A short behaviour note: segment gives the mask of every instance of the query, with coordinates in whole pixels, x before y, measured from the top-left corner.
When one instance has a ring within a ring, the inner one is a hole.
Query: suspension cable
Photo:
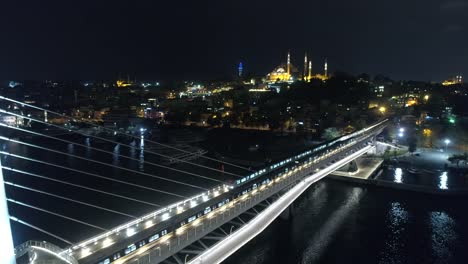
[[[36,106],[22,102],[2,96],[0,96],[0,100],[1,99],[15,103],[21,104],[23,106],[27,106],[31,108],[37,109],[42,111],[46,111],[53,114],[66,118],[71,119],[77,119],[57,112]],[[182,152],[189,154],[195,155],[197,153],[195,153],[169,145],[146,139],[146,141],[152,143]],[[251,169],[238,165],[217,159],[209,157],[203,156],[199,156],[202,158],[222,163],[248,171],[252,171]],[[122,132],[101,126],[99,126],[91,122],[87,121],[82,118],[80,118],[83,123],[103,128],[105,130],[120,134],[128,135]],[[139,138],[133,135],[129,135],[135,139]]]
[[[69,130],[81,135],[98,139],[108,142],[122,145],[131,148],[144,151],[145,152],[152,154],[170,159],[174,159],[185,163],[204,168],[215,171],[220,172],[227,174],[229,174],[236,177],[243,177],[241,176],[233,173],[227,172],[213,168],[203,165],[180,159],[174,158],[170,156],[155,152],[147,150],[143,148],[135,147],[128,144],[125,144],[121,143],[105,138],[89,134],[84,133],[76,130],[71,130],[62,126],[57,125],[42,121],[42,120],[37,119],[30,117],[25,116],[4,110],[5,109],[0,109],[0,113],[3,113],[30,120],[36,122],[44,124],[64,130]]]
[[[157,192],[162,193],[169,195],[175,196],[181,198],[187,198],[189,197],[185,196],[174,193],[169,192],[154,188],[141,185],[119,180],[104,176],[92,173],[79,170],[52,163],[47,162],[40,160],[30,158],[18,155],[3,151],[0,151],[0,155],[1,154],[21,159],[30,161],[47,165],[60,168],[63,169],[72,171],[84,174],[94,177],[105,179],[111,181],[117,182],[135,187],[136,187]]]
[[[85,148],[87,148],[105,153],[115,155],[115,153],[101,149],[89,146],[71,141],[59,138],[28,130],[0,123],[0,126],[20,131],[39,136],[43,137],[48,138],[62,142],[79,146]],[[172,170],[191,175],[197,177],[209,180],[219,182],[223,182],[218,180],[217,180],[204,176],[197,174],[174,168],[147,161],[142,161],[145,163],[163,168]],[[125,155],[117,154],[117,156],[140,162],[141,160],[134,158]],[[14,141],[14,140],[4,137],[2,137],[3,140]],[[67,155],[72,155],[74,154],[64,153]],[[23,143],[18,141],[15,143]]]
[[[8,185],[21,189],[28,190],[34,192],[39,193],[57,198],[80,204],[102,210],[121,215],[131,218],[135,219],[138,217],[121,212],[103,207],[84,202],[58,195],[39,190],[25,186],[6,181],[3,182],[7,185]]]
[[[51,211],[35,206],[27,204],[26,203],[15,200],[14,199],[6,198],[6,200],[12,203],[16,204],[29,208],[33,209],[50,214],[56,216],[72,221],[88,226],[104,231],[108,231],[107,229],[91,224],[88,223],[77,219],[73,218],[57,213]]]
[[[161,207],[161,205],[153,203],[148,202],[141,200],[125,196],[109,192],[104,191],[89,187],[64,181],[37,174],[20,170],[8,167],[2,166],[2,169],[22,174],[30,176],[47,180],[60,183],[62,184],[80,188],[100,193],[120,198],[152,206],[157,207]]]
[[[10,218],[13,221],[17,222],[31,228],[41,232],[55,238],[64,242],[70,245],[71,245],[75,244],[61,237],[51,233],[47,231],[29,223],[19,219],[16,217],[10,215],[9,219]]]
[[[115,168],[146,176],[178,184],[188,186],[194,188],[203,190],[207,190],[206,188],[176,180],[170,179],[155,175],[143,172],[130,169],[124,167],[111,164],[80,156],[44,147],[33,144],[20,141],[11,139],[1,136],[0,135],[0,140],[4,140],[31,147],[47,151],[80,159]],[[212,179],[215,181],[222,183],[222,181]]]

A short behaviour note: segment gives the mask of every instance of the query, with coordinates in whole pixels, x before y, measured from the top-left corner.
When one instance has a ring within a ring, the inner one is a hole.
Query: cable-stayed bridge
[[[282,160],[269,164],[263,168],[251,169],[206,156],[206,152],[193,152],[149,139],[145,134],[138,135],[103,127],[59,113],[0,96],[0,115],[11,117],[12,122],[0,122],[0,139],[4,145],[0,151],[5,190],[4,203],[8,203],[8,211],[4,210],[3,220],[10,218],[14,236],[29,241],[16,247],[14,257],[18,263],[218,263],[255,236],[281,213],[304,191],[314,182],[372,149],[375,136],[387,125],[385,120],[353,133],[319,145]],[[65,131],[66,135],[47,133],[47,128]],[[164,147],[177,155],[169,156],[158,150]],[[116,140],[119,134],[127,140]]]

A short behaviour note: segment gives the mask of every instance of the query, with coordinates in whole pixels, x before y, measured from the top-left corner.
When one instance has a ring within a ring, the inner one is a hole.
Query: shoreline
[[[381,169],[375,173],[372,178],[367,179],[363,179],[351,177],[346,177],[329,174],[326,178],[338,181],[347,182],[363,185],[373,186],[379,188],[389,188],[395,190],[414,192],[429,194],[433,194],[445,196],[468,196],[468,188],[456,188],[440,189],[430,186],[420,185],[416,184],[398,183],[382,180],[378,180],[374,178],[383,171]]]

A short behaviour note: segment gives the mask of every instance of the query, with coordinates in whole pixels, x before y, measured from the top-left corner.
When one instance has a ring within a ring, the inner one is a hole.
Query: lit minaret
[[[307,64],[308,60],[307,57],[307,53],[305,53],[304,62],[304,67],[303,76],[303,80],[306,81],[307,79],[306,75],[307,73]]]
[[[309,82],[312,78],[312,62],[310,59],[308,66],[308,76],[307,78]]]
[[[240,62],[238,68],[238,76],[241,77],[242,77],[243,70],[243,66],[242,62]]]
[[[325,77],[328,77],[328,70],[327,57],[325,60],[324,69],[324,73]]]
[[[288,50],[287,59],[287,73],[289,79],[289,77],[291,72],[290,71],[290,53]]]

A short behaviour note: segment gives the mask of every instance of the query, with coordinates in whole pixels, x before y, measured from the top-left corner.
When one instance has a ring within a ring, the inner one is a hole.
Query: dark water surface
[[[275,263],[467,263],[468,255],[468,218],[466,198],[450,198],[371,187],[364,187],[325,179],[314,186],[295,203],[295,216],[289,220],[278,219],[261,234],[224,262],[228,264],[241,263],[256,264]]]

